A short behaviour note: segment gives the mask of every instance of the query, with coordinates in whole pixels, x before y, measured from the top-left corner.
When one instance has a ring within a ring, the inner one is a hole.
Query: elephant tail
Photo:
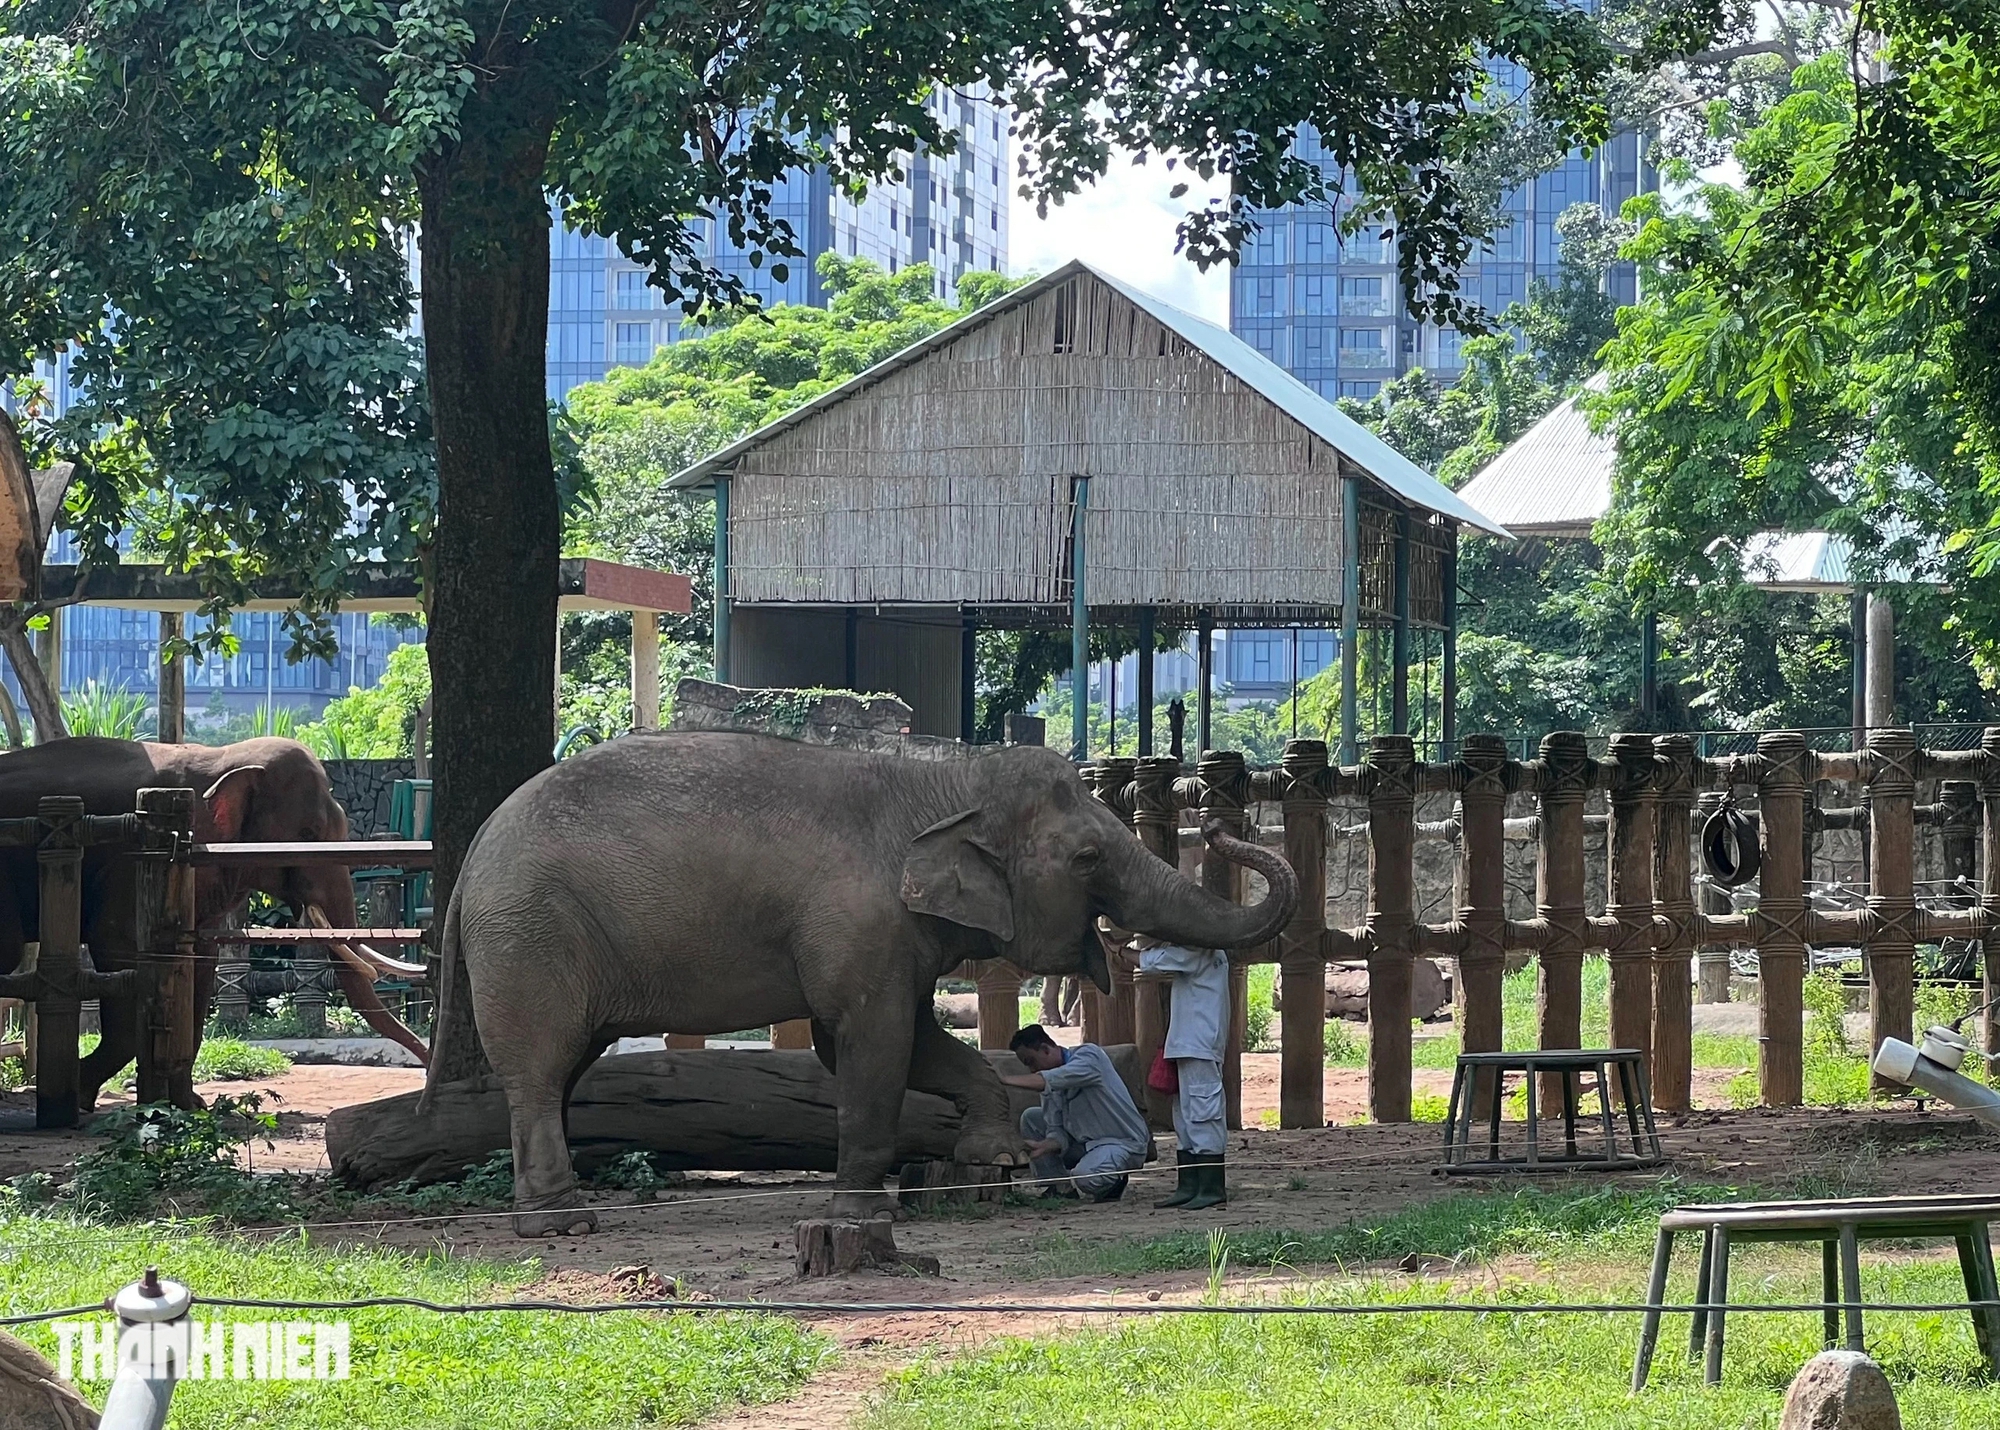
[[[461,898],[464,885],[462,879],[454,885],[438,945],[437,1004],[426,1082],[418,1106],[418,1115],[428,1115],[440,1077],[440,1069],[446,1066],[449,1054],[447,1040],[451,1025],[450,1004],[458,960]]]

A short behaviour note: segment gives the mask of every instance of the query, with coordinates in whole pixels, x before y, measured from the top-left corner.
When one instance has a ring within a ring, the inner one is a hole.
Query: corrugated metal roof
[[[1824,531],[1795,532],[1767,531],[1753,534],[1743,542],[1740,555],[1744,579],[1749,583],[1776,591],[1843,591],[1851,589],[1850,563],[1851,547],[1846,539]]]
[[[949,343],[997,315],[1085,272],[1127,298],[1349,459],[1379,485],[1412,504],[1503,538],[1512,534],[1483,509],[1448,488],[1343,413],[1337,407],[1227,330],[1165,303],[1078,260],[1016,290],[874,366],[676,475],[669,484],[679,487],[710,486],[717,474],[729,471],[747,451]]]
[[[1610,509],[1617,446],[1613,435],[1596,433],[1575,395],[1561,403],[1509,445],[1458,491],[1460,497],[1519,535],[1587,536],[1593,524]],[[1604,391],[1605,379],[1599,374],[1586,383],[1587,390]]]

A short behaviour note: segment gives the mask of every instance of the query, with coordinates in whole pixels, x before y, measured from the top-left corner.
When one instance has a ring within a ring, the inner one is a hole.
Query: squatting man
[[[1038,1024],[1021,1028],[1010,1041],[1010,1048],[1029,1071],[1026,1075],[1002,1075],[1003,1084],[1041,1093],[1041,1102],[1022,1113],[1021,1130],[1029,1145],[1032,1174],[1044,1184],[1044,1197],[1087,1197],[1096,1202],[1115,1201],[1126,1191],[1129,1173],[1143,1165],[1151,1149],[1151,1132],[1106,1051],[1093,1043],[1065,1050]]]
[[[1030,1072],[1001,1078],[1005,1084],[1042,1093],[1040,1105],[1024,1112],[1020,1128],[1028,1141],[1033,1175],[1045,1184],[1044,1196],[1087,1196],[1098,1202],[1116,1200],[1126,1189],[1129,1172],[1142,1166],[1152,1144],[1149,1128],[1105,1051],[1092,1043],[1064,1050],[1037,1024],[1017,1032],[1009,1045]],[[1228,954],[1216,949],[1190,949],[1139,936],[1126,947],[1142,982],[1170,982],[1170,1019],[1162,1056],[1176,1074],[1177,1187],[1155,1207],[1201,1210],[1225,1203],[1225,1102],[1221,1071],[1230,1007]]]

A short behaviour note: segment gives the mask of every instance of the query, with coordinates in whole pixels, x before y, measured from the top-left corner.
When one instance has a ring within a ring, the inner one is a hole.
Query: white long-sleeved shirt
[[[1225,951],[1210,949],[1189,949],[1171,944],[1141,951],[1139,963],[1142,971],[1171,973],[1170,1018],[1164,1050],[1167,1059],[1193,1058],[1221,1062],[1225,1053],[1230,1012],[1229,965]]]

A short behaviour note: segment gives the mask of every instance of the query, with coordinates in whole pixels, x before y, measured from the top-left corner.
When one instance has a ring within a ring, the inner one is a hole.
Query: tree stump
[[[968,1207],[981,1203],[1002,1204],[1011,1186],[1012,1168],[988,1164],[972,1164],[947,1161],[904,1162],[899,1175],[899,1197],[902,1207],[914,1211],[929,1212],[947,1208]]]
[[[879,1270],[898,1274],[939,1275],[940,1267],[937,1257],[900,1251],[894,1243],[892,1223],[884,1217],[867,1220],[804,1220],[795,1225],[795,1268],[799,1278],[821,1278],[866,1270]]]

